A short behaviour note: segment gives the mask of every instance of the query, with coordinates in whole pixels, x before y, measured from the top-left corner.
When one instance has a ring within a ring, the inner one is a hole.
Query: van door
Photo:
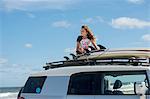
[[[102,86],[104,86],[104,93],[103,91],[101,95],[95,95],[95,99],[147,99],[144,96],[146,87],[144,83],[144,80],[147,79],[146,75],[146,71],[126,71],[116,72],[112,72],[108,71],[110,72],[105,72],[103,73],[104,77],[103,82],[104,82]],[[135,87],[135,83],[138,83],[139,85],[139,89],[136,89]],[[140,95],[136,90],[137,90],[141,93],[142,91],[143,95]]]
[[[76,74],[73,74],[70,78],[68,90],[67,95],[67,99],[94,99],[94,90],[95,92],[94,87],[94,78],[93,80],[94,75],[89,73],[80,73]]]

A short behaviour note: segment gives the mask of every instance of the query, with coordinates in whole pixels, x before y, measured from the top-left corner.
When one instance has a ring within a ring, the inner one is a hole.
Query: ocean
[[[17,97],[18,93],[21,88],[22,87],[1,87],[0,90],[0,99],[17,99]]]

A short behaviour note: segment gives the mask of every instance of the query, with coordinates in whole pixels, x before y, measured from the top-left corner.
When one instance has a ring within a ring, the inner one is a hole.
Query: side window
[[[29,77],[23,89],[22,93],[35,93],[39,94],[41,91],[44,83],[47,77],[45,76],[41,76],[43,77]]]
[[[142,90],[144,94],[145,92],[143,91],[146,91],[146,88],[144,80],[146,79],[146,74],[143,72],[113,72],[115,73],[107,74],[107,72],[104,78],[105,78],[105,94],[123,95],[133,94],[137,94],[138,90],[141,94]]]
[[[110,72],[105,72],[81,73],[75,74],[70,77],[70,80],[68,90],[68,95],[133,95],[138,94],[138,91],[140,94],[142,90],[144,94],[145,93],[147,89],[145,83],[145,79],[147,79],[145,71],[140,71],[134,72],[128,71],[116,72],[112,72],[108,71]]]
[[[96,74],[92,73],[78,73],[80,74],[75,74],[70,77],[70,79],[68,91],[68,95],[92,95],[97,94],[98,91],[96,89],[96,85],[98,84],[98,80],[96,81],[95,79],[98,74],[94,73]],[[100,83],[100,80],[99,81]]]

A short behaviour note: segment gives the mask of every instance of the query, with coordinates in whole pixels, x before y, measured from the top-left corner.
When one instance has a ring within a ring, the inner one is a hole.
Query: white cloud
[[[104,22],[104,19],[100,16],[99,16],[94,17],[98,20],[96,21],[103,22]]]
[[[96,41],[99,41],[99,36],[97,35],[95,35]]]
[[[34,69],[36,69],[36,67],[30,64],[22,64],[18,63],[20,64],[14,63],[9,63],[7,64],[6,64],[2,66],[1,65],[2,70],[4,70],[8,72],[10,71],[13,72],[20,72],[25,71],[23,72],[32,71]],[[12,70],[15,69],[15,71]],[[39,67],[39,69],[40,69],[40,68]]]
[[[145,0],[126,0],[130,3],[136,4],[140,4],[144,3]]]
[[[30,18],[35,18],[36,16],[34,14],[30,13],[26,13],[26,15]]]
[[[115,28],[131,28],[129,29],[135,28],[139,28],[150,27],[150,22],[148,21],[144,21],[136,18],[124,17],[118,17],[120,18],[112,19],[111,25]]]
[[[32,48],[32,44],[30,43],[26,43],[25,46],[27,48]]]
[[[91,23],[90,24],[92,23],[103,22],[104,22],[104,19],[100,16],[97,16],[93,17],[89,17],[82,20],[80,21],[85,24]]]
[[[0,82],[0,87],[7,86],[22,86],[23,83],[25,83],[25,80],[30,76],[28,75],[34,72],[37,72],[41,70],[41,67],[36,66],[32,64],[33,65],[29,64],[15,63],[16,64],[8,62],[7,61],[9,60],[2,58],[0,58],[0,69],[1,67],[0,72],[0,78],[4,80]],[[14,75],[22,75],[20,76],[16,76],[16,79],[14,79]],[[5,79],[6,76],[8,79]],[[17,78],[17,83],[16,81]],[[2,63],[4,64],[1,64]]]
[[[17,67],[21,65],[18,64],[12,64],[12,67]]]
[[[146,35],[142,35],[139,41],[134,42],[129,44],[132,44],[130,45],[141,47],[142,46],[143,47],[144,46],[149,48],[150,46],[150,34],[144,34]]]
[[[65,9],[69,6],[73,4],[77,3],[78,0],[2,0],[1,2],[3,3],[3,7],[4,9],[9,11],[16,10],[31,11],[35,10],[50,9],[56,9],[61,10]]]
[[[150,34],[146,34],[142,36],[142,40],[150,42]]]
[[[92,18],[86,18],[80,21],[83,23],[91,23],[95,20]]]
[[[57,21],[52,23],[53,28],[54,27],[67,28],[71,26],[71,25],[72,24],[67,21],[63,20],[61,21]]]
[[[8,62],[8,60],[4,58],[0,58],[0,64],[4,64]]]

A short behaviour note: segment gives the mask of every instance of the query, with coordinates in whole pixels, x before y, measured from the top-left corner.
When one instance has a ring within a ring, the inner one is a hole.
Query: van
[[[55,62],[56,64],[55,65],[51,63],[47,64],[46,69],[46,70],[39,72],[31,74],[26,82],[19,95],[18,94],[18,99],[150,99],[150,60],[148,57],[148,61],[145,66],[145,61],[143,62],[142,63],[143,59],[138,59],[138,61],[132,60],[130,59],[130,63],[124,59],[122,61],[122,59],[115,61],[113,61],[117,59],[109,59],[112,61],[101,60],[97,59],[96,61],[89,60],[85,61],[86,60],[65,61],[61,61],[62,63],[61,65],[60,62]]]
[[[58,68],[30,75],[21,93],[21,97],[23,97],[19,99],[105,99],[150,99],[150,92],[149,88],[150,80],[150,68],[146,67],[138,66],[139,67],[127,66],[79,66],[77,67],[68,67]]]

